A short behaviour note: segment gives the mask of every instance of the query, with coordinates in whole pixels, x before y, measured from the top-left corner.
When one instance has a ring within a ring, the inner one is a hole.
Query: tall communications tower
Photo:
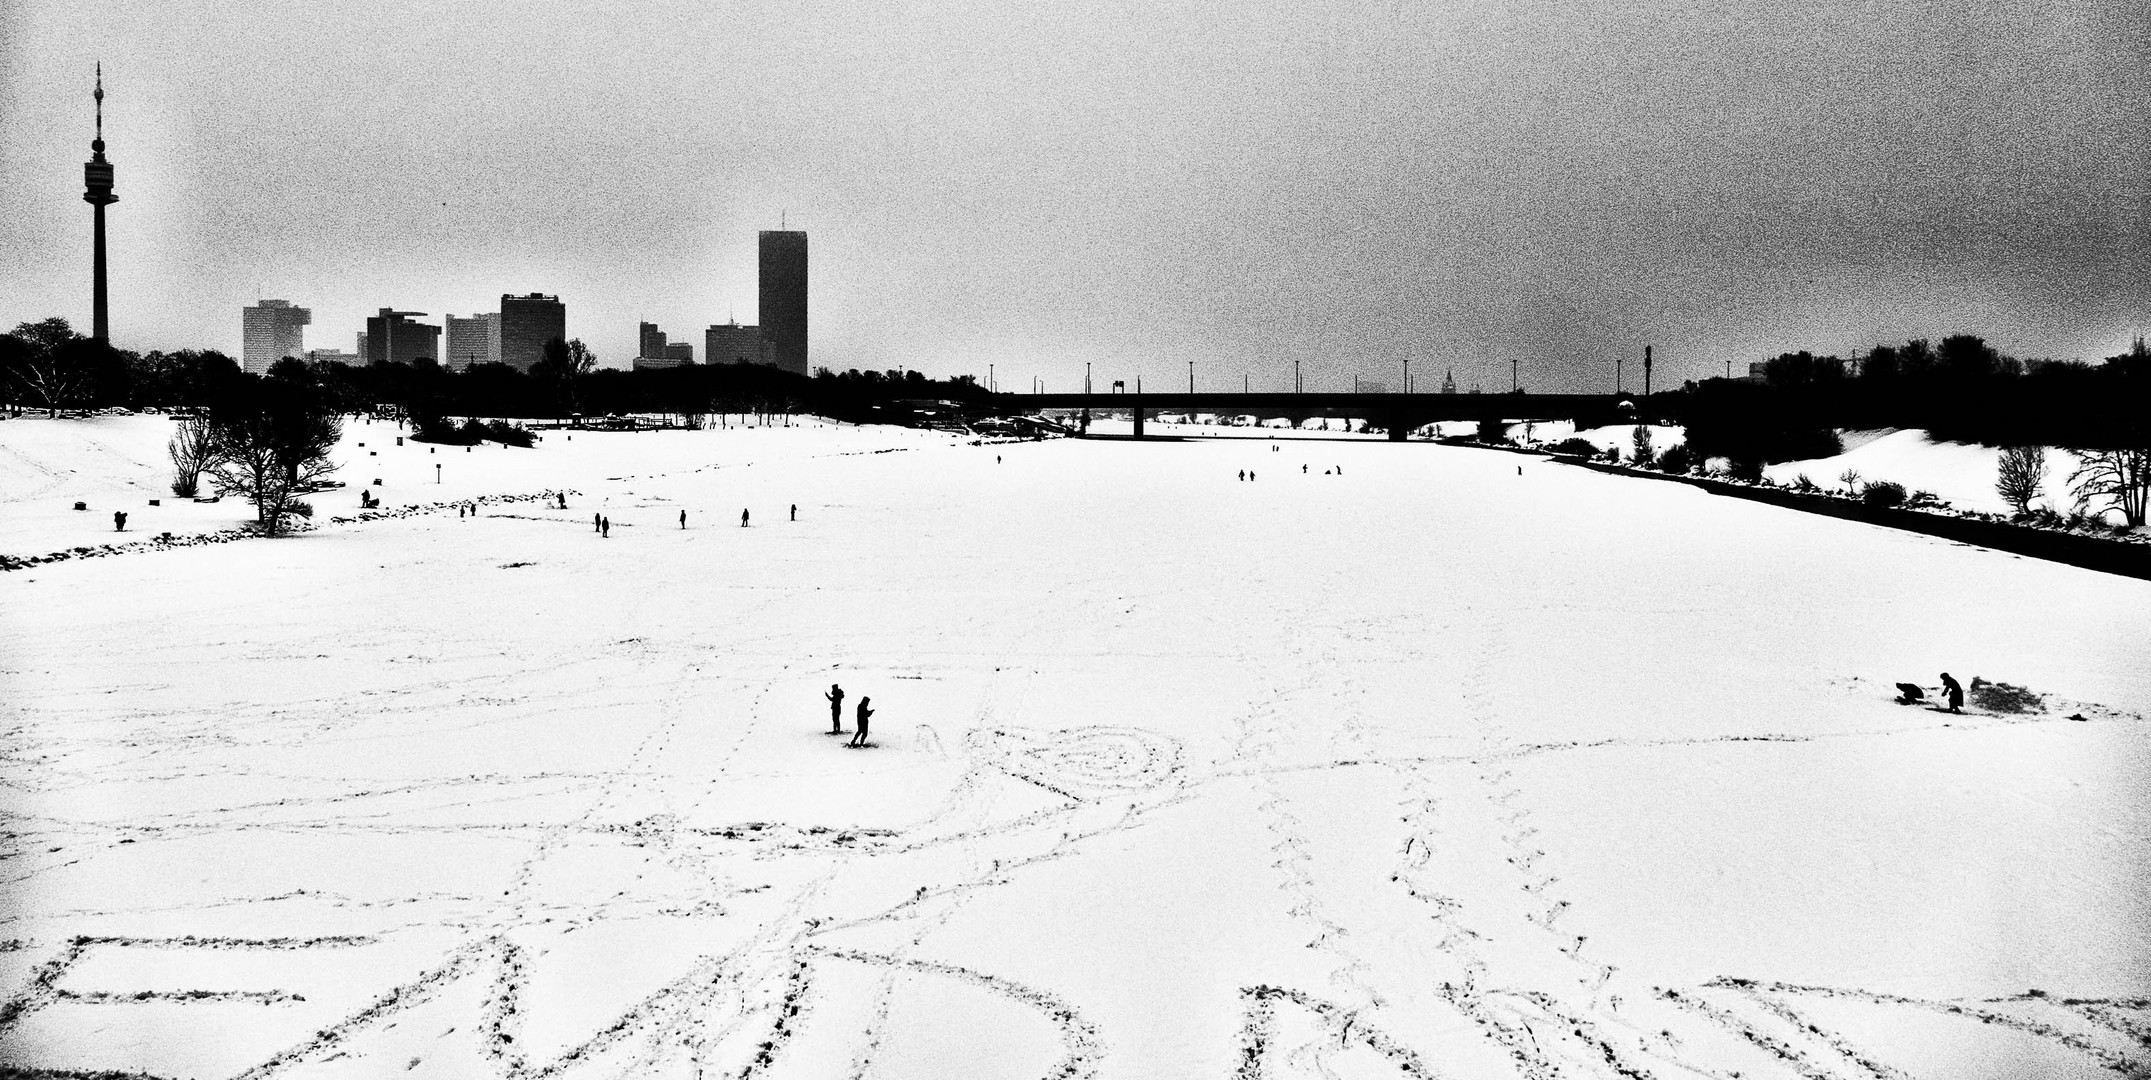
[[[93,94],[96,104],[96,136],[91,145],[93,152],[91,160],[85,164],[85,201],[93,206],[93,293],[92,338],[99,343],[108,343],[109,337],[106,243],[105,232],[105,207],[119,200],[113,192],[115,168],[105,159],[101,109],[103,97],[100,62],[97,68],[96,88]]]

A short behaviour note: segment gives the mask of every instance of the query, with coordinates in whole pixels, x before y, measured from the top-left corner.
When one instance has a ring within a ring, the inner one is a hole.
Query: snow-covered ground
[[[1995,490],[2000,448],[1974,444],[1937,442],[1920,430],[1894,429],[1875,431],[1851,431],[1840,433],[1845,450],[1834,457],[1788,462],[1766,467],[1764,475],[1777,484],[1791,483],[1804,474],[1817,486],[1839,490],[1847,489],[1840,477],[1848,470],[1858,473],[1862,483],[1889,481],[1901,484],[1909,492],[1925,489],[1958,509],[2006,515],[2015,511]],[[2067,479],[2080,463],[2075,454],[2062,448],[2046,449],[2048,472],[2041,497],[2031,501],[2032,509],[2047,507],[2065,515],[2077,505]]]
[[[571,488],[566,511],[524,501],[331,525],[299,536],[68,561],[0,574],[0,690],[8,841],[0,867],[0,1062],[41,1075],[138,1070],[165,1077],[1984,1077],[2141,1075],[2151,1064],[2150,584],[1494,451],[1377,441],[1056,442],[975,447],[943,435],[847,426],[548,438],[532,451],[395,448],[392,424],[348,437],[347,490],[317,497],[324,522],[376,478],[388,506]],[[0,422],[0,551],[23,555],[111,540],[109,510],[162,489],[161,419]],[[2049,697],[2023,716],[1893,705],[1891,685],[1947,671],[2027,686]],[[220,528],[246,516],[231,503],[140,508],[133,529]],[[867,750],[827,733],[830,683],[876,710]]]

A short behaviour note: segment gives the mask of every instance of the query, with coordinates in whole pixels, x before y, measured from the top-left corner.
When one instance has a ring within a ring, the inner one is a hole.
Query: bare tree
[[[1998,461],[1996,487],[1997,493],[2021,515],[2029,513],[2028,502],[2042,494],[2044,482],[2048,474],[2044,448],[2040,446],[2005,447]]]
[[[2121,509],[2126,525],[2139,528],[2145,524],[2147,502],[2151,502],[2151,449],[2079,450],[2080,464],[2071,474],[2069,483],[2080,507],[2096,505],[2100,512],[2110,509]]]
[[[1847,468],[1838,479],[1848,487],[1848,493],[1859,494],[1859,488],[1862,478],[1860,474],[1855,470]]]
[[[341,417],[311,389],[260,379],[212,409],[211,418],[214,461],[206,471],[219,494],[240,494],[256,505],[258,526],[269,535],[279,535],[289,514],[310,515],[311,509],[297,497],[323,488],[336,466],[328,457],[341,435]]]
[[[171,490],[176,497],[191,498],[198,493],[200,475],[215,462],[216,445],[210,420],[206,415],[193,415],[179,419],[174,435],[167,444],[175,469]]]

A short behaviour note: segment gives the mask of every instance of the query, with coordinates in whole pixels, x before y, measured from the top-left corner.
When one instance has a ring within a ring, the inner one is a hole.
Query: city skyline
[[[1614,360],[1655,344],[1661,387],[1793,349],[1842,354],[1878,343],[1973,332],[2016,356],[2095,359],[2121,351],[2151,320],[2143,145],[2151,120],[2130,79],[2151,14],[2117,1],[2057,10],[2016,3],[1936,16],[1827,3],[1792,12],[1707,12],[1665,1],[1611,12],[1252,4],[1235,10],[1071,4],[1023,21],[981,4],[933,12],[707,12],[681,4],[582,16],[471,2],[449,10],[443,63],[390,64],[384,27],[354,11],[287,27],[260,4],[17,5],[0,14],[0,180],[6,323],[61,315],[88,330],[89,223],[73,180],[92,118],[85,84],[104,61],[109,154],[130,189],[111,225],[113,341],[126,349],[241,348],[229,309],[277,296],[314,309],[317,340],[338,342],[386,297],[432,311],[483,311],[501,292],[540,289],[575,301],[574,328],[609,368],[629,366],[636,324],[711,326],[756,310],[756,257],[734,239],[784,220],[818,233],[813,366],[898,368],[1072,387],[1085,366],[1162,384],[1194,362],[1205,385],[1287,385],[1296,359],[1311,390],[1438,364],[1464,384],[1504,385],[1513,359],[1533,389],[1609,386]]]

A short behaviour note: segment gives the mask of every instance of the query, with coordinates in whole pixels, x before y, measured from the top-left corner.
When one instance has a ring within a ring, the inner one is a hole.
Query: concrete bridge
[[[1385,429],[1391,441],[1403,441],[1409,431],[1435,421],[1590,419],[1610,423],[1619,418],[1618,402],[1635,399],[1632,395],[1598,394],[1459,394],[1228,392],[995,394],[986,407],[1001,415],[1049,410],[1083,410],[1091,413],[1129,411],[1133,417],[1133,437],[1144,438],[1147,413],[1209,413],[1295,419],[1329,416],[1353,417]]]

